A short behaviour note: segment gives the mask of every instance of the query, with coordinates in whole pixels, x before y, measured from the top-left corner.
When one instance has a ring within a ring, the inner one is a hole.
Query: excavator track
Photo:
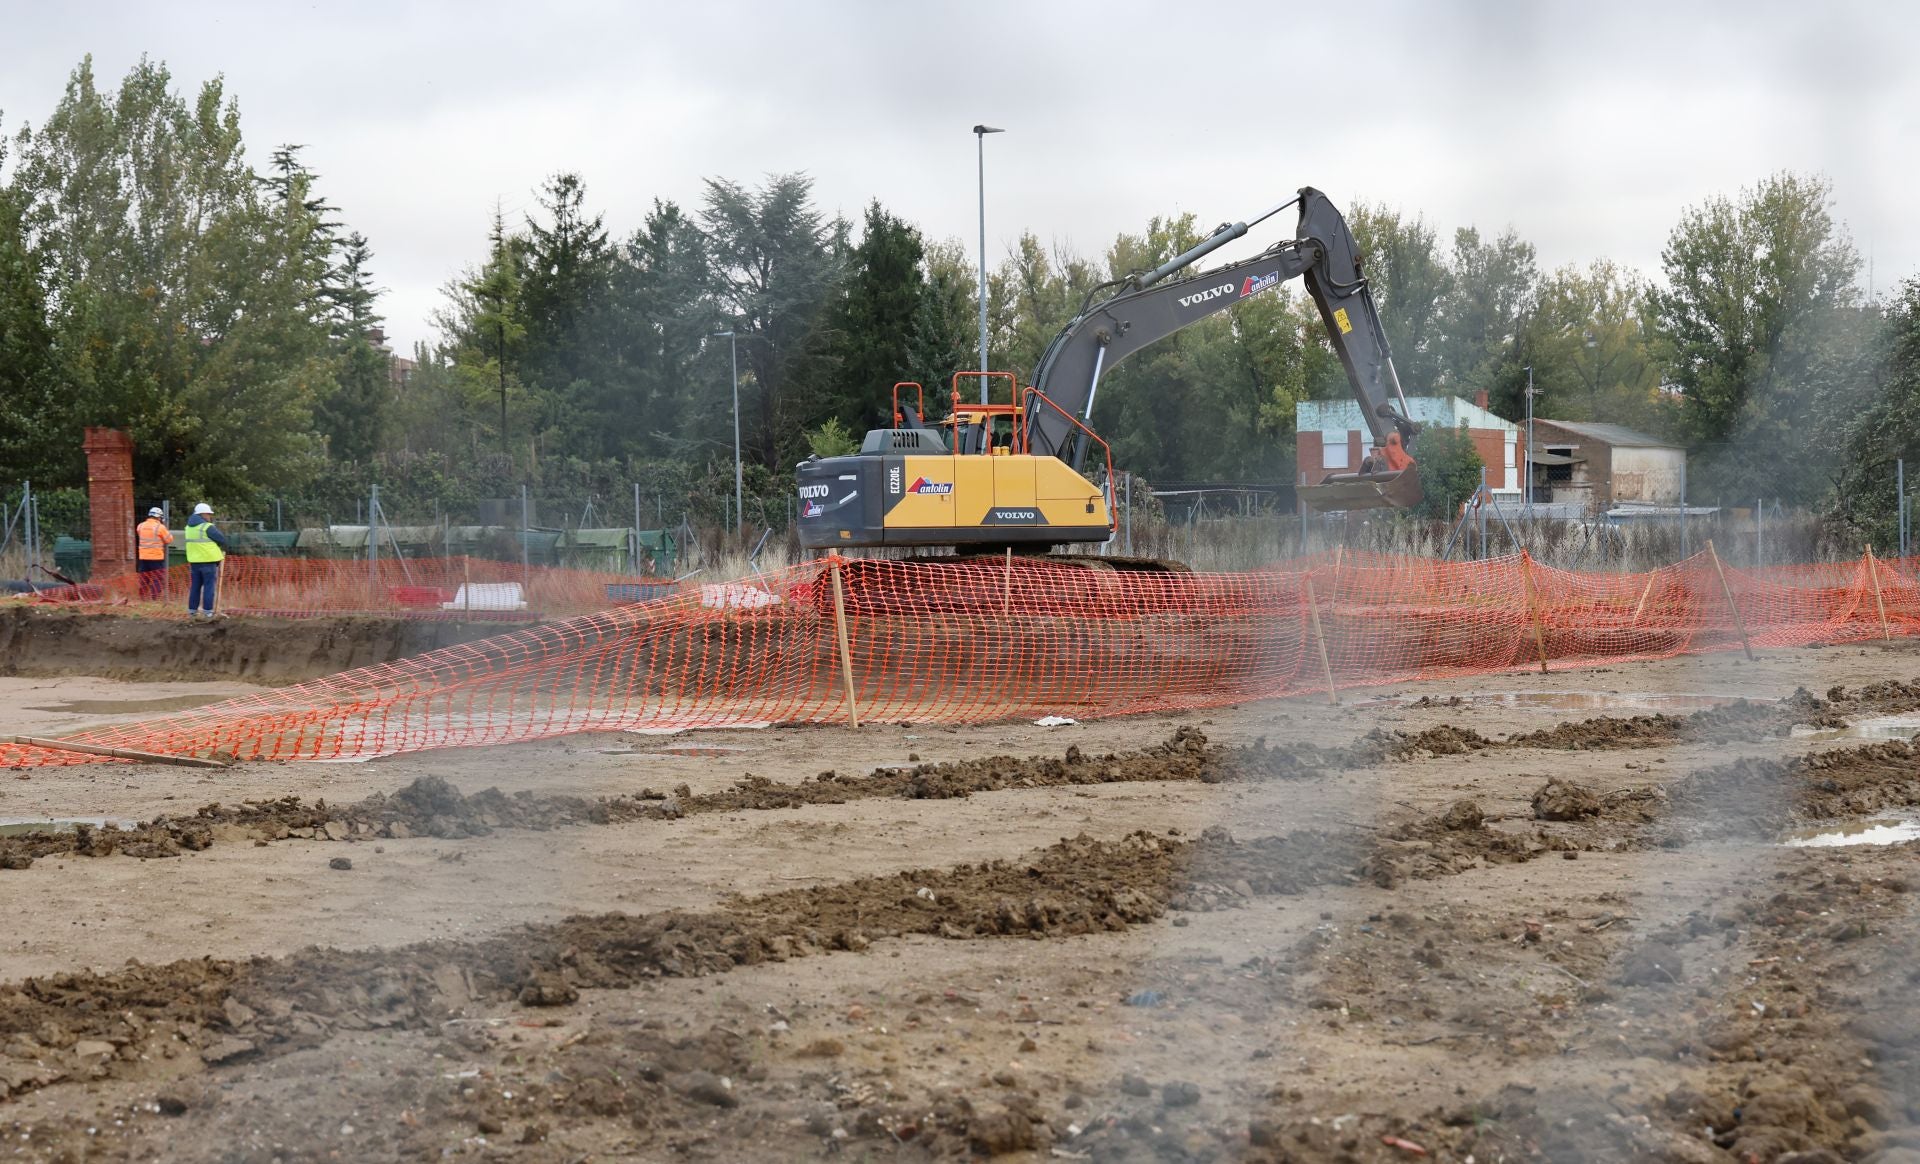
[[[850,614],[877,616],[914,616],[934,613],[990,615],[1064,613],[1095,608],[1103,594],[1133,578],[1178,576],[1192,572],[1184,563],[1152,558],[1105,557],[1067,553],[1005,553],[972,552],[964,554],[898,558],[842,558],[840,566],[845,607]],[[824,614],[832,614],[831,591],[815,583],[803,597]],[[962,573],[938,569],[962,564],[977,567]],[[1067,572],[1050,568],[1067,565]]]
[[[1096,572],[1111,573],[1191,573],[1190,567],[1184,563],[1165,559],[1093,555],[1061,552],[1038,553],[1024,553],[1016,549],[1013,555],[1015,563],[1042,562],[1071,566]],[[908,561],[955,562],[1002,562],[1006,553],[1003,549],[1000,553],[974,552],[922,559],[904,559]]]

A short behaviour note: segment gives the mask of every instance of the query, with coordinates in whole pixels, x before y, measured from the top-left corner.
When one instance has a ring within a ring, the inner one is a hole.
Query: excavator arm
[[[1065,413],[1089,423],[1102,375],[1130,354],[1245,299],[1301,276],[1317,307],[1379,453],[1363,473],[1346,478],[1354,487],[1325,487],[1317,508],[1365,508],[1416,503],[1420,496],[1407,449],[1418,429],[1409,419],[1381,321],[1365,278],[1354,240],[1339,212],[1322,192],[1309,187],[1247,223],[1222,224],[1210,237],[1154,270],[1094,288],[1079,314],[1050,342],[1035,371],[1033,385],[1062,411],[1035,407],[1026,418],[1027,444],[1032,453],[1060,457],[1078,470],[1085,459],[1085,439]],[[1295,203],[1300,207],[1296,235],[1247,260],[1196,274],[1187,271],[1200,258],[1246,234],[1252,226]]]

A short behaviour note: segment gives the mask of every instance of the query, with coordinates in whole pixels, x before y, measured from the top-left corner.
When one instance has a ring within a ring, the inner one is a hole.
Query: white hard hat
[[[152,507],[148,512],[148,517],[163,517],[163,510],[158,507]]]
[[[202,502],[196,505],[193,511],[194,515],[211,515],[214,511],[208,503]]]

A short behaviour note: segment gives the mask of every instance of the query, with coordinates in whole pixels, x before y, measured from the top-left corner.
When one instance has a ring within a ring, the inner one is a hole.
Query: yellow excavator
[[[1323,193],[1310,187],[1249,221],[1223,224],[1203,241],[1153,270],[1097,286],[1047,348],[1025,390],[1007,372],[960,372],[953,378],[947,421],[927,424],[924,389],[916,383],[894,385],[892,427],[868,431],[857,454],[805,460],[797,468],[800,543],[806,548],[951,547],[960,552],[1046,551],[1055,546],[1108,541],[1114,533],[1111,451],[1089,424],[1102,374],[1137,350],[1294,277],[1303,277],[1371,432],[1374,448],[1357,473],[1337,475],[1299,491],[1303,505],[1322,511],[1412,506],[1421,496],[1410,448],[1419,428],[1412,423],[1353,237],[1338,211]],[[1294,204],[1300,208],[1296,234],[1250,259],[1195,274],[1194,263]],[[1007,382],[1006,403],[963,402],[961,386]],[[1095,449],[1104,460],[1099,484],[1085,474]]]

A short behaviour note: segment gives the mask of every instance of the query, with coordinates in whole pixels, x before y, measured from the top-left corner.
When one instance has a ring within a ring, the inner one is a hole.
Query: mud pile
[[[209,823],[199,819],[173,820],[165,817],[129,828],[99,827],[83,823],[68,829],[0,836],[0,870],[29,868],[37,858],[68,855],[102,857],[118,854],[143,859],[172,857],[209,848],[217,838]]]
[[[1690,839],[1775,836],[1794,825],[1869,816],[1892,809],[1920,806],[1920,747],[1900,740],[1818,752],[1792,759],[1746,758],[1690,774],[1667,787],[1675,828],[1665,843],[1674,844]]]
[[[1843,685],[1834,686],[1827,691],[1824,698],[1817,697],[1801,688],[1781,703],[1792,707],[1805,718],[1798,721],[1817,727],[1844,727],[1848,716],[1896,714],[1920,710],[1920,678],[1912,681],[1884,680],[1849,689]]]
[[[1643,747],[1692,742],[1746,742],[1787,736],[1796,725],[1823,729],[1844,728],[1852,717],[1900,713],[1920,709],[1920,680],[1909,682],[1889,680],[1854,688],[1832,687],[1822,699],[1801,688],[1774,704],[1743,700],[1682,715],[1659,714],[1627,717],[1599,717],[1506,738],[1500,746],[1579,749]]]
[[[1350,750],[1267,746],[1263,740],[1247,746],[1215,745],[1198,729],[1183,726],[1165,741],[1136,751],[1091,755],[1072,745],[1060,758],[1006,756],[875,770],[860,776],[824,771],[813,780],[790,784],[748,774],[729,789],[696,795],[683,784],[669,792],[647,789],[622,797],[539,796],[524,790],[510,795],[492,787],[467,796],[442,777],[419,777],[393,794],[378,794],[349,805],[309,804],[296,797],[203,806],[190,818],[161,817],[130,829],[55,831],[0,838],[0,868],[25,868],[38,858],[54,855],[169,857],[206,848],[219,840],[361,840],[427,837],[454,839],[483,836],[499,828],[542,830],[587,824],[602,825],[639,820],[670,820],[701,813],[785,809],[874,798],[951,799],[988,791],[1135,782],[1206,782],[1313,778],[1359,762]]]
[[[1852,691],[1836,686],[1824,700],[1801,689],[1774,704],[1742,700],[1681,715],[1663,713],[1629,716],[1599,716],[1492,740],[1471,729],[1446,725],[1413,733],[1375,728],[1350,751],[1359,762],[1374,763],[1510,748],[1589,750],[1657,747],[1694,742],[1744,742],[1784,737],[1797,725],[1831,728],[1847,726],[1848,717],[1920,709],[1920,679],[1911,684],[1893,681],[1871,684]],[[1448,707],[1460,704],[1457,696],[1452,702],[1424,698],[1413,707]]]
[[[568,1004],[582,987],[626,987],[650,978],[696,976],[833,950],[861,950],[877,939],[913,932],[960,939],[1007,936],[1042,937],[1118,930],[1157,917],[1165,910],[1187,842],[1137,833],[1118,842],[1068,839],[1022,860],[913,871],[739,900],[707,913],[584,916],[549,925],[527,926],[473,943],[433,942],[391,950],[345,952],[315,948],[287,957],[234,961],[199,959],[98,974],[61,974],[0,987],[0,1098],[61,1080],[104,1077],[147,1058],[190,1056],[210,1064],[313,1045],[337,1029],[420,1028],[441,1021],[472,1001],[514,999],[531,1006]]]
[[[835,950],[862,951],[875,941],[912,933],[959,939],[1066,936],[1119,930],[1160,917],[1172,904],[1204,909],[1209,895],[1287,893],[1356,877],[1352,862],[1366,850],[1364,837],[1309,833],[1238,843],[1220,831],[1196,841],[1141,832],[1112,843],[1075,837],[1020,859],[911,871],[741,899],[711,911],[574,917],[555,924],[521,927],[474,943],[432,942],[397,949],[347,952],[321,949],[243,962],[203,959],[96,974],[62,974],[0,987],[0,1082],[16,1093],[63,1079],[109,1076],[145,1056],[220,1062],[314,1045],[337,1029],[420,1028],[436,1024],[476,1000],[515,1000],[530,1006],[569,1004],[582,988],[618,988],[659,977],[690,977]]]
[[[1407,762],[1427,756],[1459,755],[1501,746],[1500,742],[1486,738],[1470,728],[1442,725],[1437,727],[1412,733],[1382,728],[1374,728],[1344,752],[1350,766],[1369,766],[1386,762]]]
[[[542,830],[584,823],[598,824],[663,815],[660,806],[638,798],[541,797],[524,791],[509,796],[494,787],[466,796],[441,777],[420,777],[391,795],[379,794],[345,806],[291,797],[229,805],[210,803],[190,817],[163,817],[128,828],[94,828],[89,826],[0,837],[0,868],[25,868],[38,858],[65,855],[103,857],[117,854],[146,859],[171,857],[208,848],[218,841],[307,839],[340,840],[429,836],[446,839],[480,836],[502,827]]]

